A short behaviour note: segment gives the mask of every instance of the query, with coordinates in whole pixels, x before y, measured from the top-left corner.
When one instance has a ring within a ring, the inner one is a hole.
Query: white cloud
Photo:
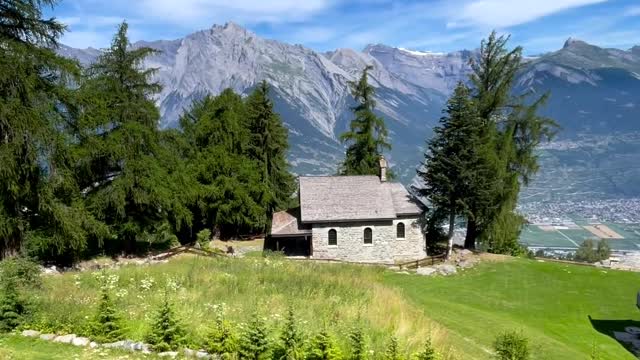
[[[451,7],[450,20],[447,24],[448,28],[476,26],[490,28],[504,28],[530,22],[552,14],[573,8],[605,2],[606,0],[497,0],[474,0],[463,3],[461,8]]]
[[[640,6],[632,6],[634,7],[630,7],[625,10],[625,15],[628,16],[640,16]]]

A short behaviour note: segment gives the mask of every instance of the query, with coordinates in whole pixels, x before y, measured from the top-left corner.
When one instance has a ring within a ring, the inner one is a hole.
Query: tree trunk
[[[451,211],[449,218],[449,228],[447,236],[448,243],[447,250],[447,257],[448,259],[451,255],[453,246],[453,240],[455,221],[455,212]]]
[[[464,245],[465,249],[469,249],[471,250],[475,249],[476,238],[477,238],[478,233],[478,229],[477,225],[475,221],[471,219],[469,219],[467,223],[467,228]]]

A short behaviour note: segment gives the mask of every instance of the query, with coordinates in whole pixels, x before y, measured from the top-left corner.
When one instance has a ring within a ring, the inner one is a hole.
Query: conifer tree
[[[69,251],[76,254],[84,249],[87,235],[105,230],[85,211],[78,187],[70,173],[69,157],[67,153],[68,143],[73,134],[68,133],[75,91],[70,86],[77,81],[79,67],[75,61],[65,59],[55,54],[54,50],[65,27],[54,19],[43,19],[43,7],[56,5],[54,0],[14,0],[0,4],[0,110],[0,196],[0,258],[15,254],[21,249],[36,254],[56,255]]]
[[[146,341],[151,344],[154,350],[160,352],[168,351],[177,349],[185,343],[185,336],[186,332],[177,316],[169,299],[167,292],[165,291],[164,301],[163,301],[159,310],[158,311],[152,324],[151,331],[147,336]]]
[[[351,346],[351,353],[350,360],[363,360],[367,359],[366,346],[364,334],[361,326],[355,326],[349,334],[349,338]]]
[[[498,36],[494,31],[487,39],[482,41],[478,60],[471,63],[473,72],[470,78],[473,88],[473,97],[476,104],[478,113],[484,124],[483,131],[491,136],[493,151],[487,153],[495,167],[496,185],[490,193],[483,193],[469,200],[474,212],[467,222],[467,234],[465,240],[465,247],[472,247],[479,238],[489,251],[504,253],[514,253],[519,251],[517,240],[524,220],[515,210],[521,188],[528,185],[532,177],[538,171],[538,160],[535,151],[540,142],[552,139],[557,126],[553,120],[539,116],[538,111],[547,99],[548,93],[532,100],[532,94],[513,96],[513,86],[516,75],[522,64],[522,47],[507,50],[508,36]],[[488,198],[491,203],[489,207],[485,206]]]
[[[342,142],[348,144],[344,161],[341,165],[340,170],[341,175],[379,175],[379,160],[384,150],[390,150],[391,146],[388,140],[388,133],[383,119],[374,113],[375,107],[375,89],[368,81],[368,72],[374,68],[369,65],[364,70],[358,82],[350,82],[352,94],[356,102],[356,106],[352,108],[355,117],[351,122],[349,130],[340,136]],[[392,173],[388,172],[387,177],[393,177]]]
[[[394,336],[392,336],[387,347],[383,356],[383,360],[402,360],[403,358],[400,352],[397,338]]]
[[[26,313],[26,305],[24,301],[21,297],[18,291],[18,286],[14,278],[10,277],[1,281],[0,286],[0,333],[11,331],[21,324]]]
[[[303,341],[304,339],[303,335],[298,327],[293,308],[289,307],[283,330],[280,336],[280,342],[278,345],[275,358],[285,360],[299,360],[305,358],[305,353],[303,349],[304,345]]]
[[[262,81],[247,99],[247,121],[250,132],[250,142],[249,153],[251,157],[257,161],[260,167],[261,178],[268,191],[262,198],[262,202],[265,206],[267,219],[271,220],[271,215],[278,209],[286,208],[291,200],[291,196],[295,188],[294,179],[288,170],[288,164],[286,158],[288,147],[288,132],[279,115],[273,110],[273,103],[269,97],[269,87],[266,81]],[[271,221],[267,221],[265,229],[269,227]]]
[[[271,348],[270,350],[269,332],[265,323],[258,314],[254,314],[251,318],[241,337],[239,345],[239,350],[240,358],[244,359],[253,360],[265,359],[269,357]]]
[[[103,285],[101,288],[101,292],[97,310],[91,326],[91,334],[94,341],[101,343],[109,343],[122,340],[123,336],[123,330],[121,326],[121,319],[112,298],[111,297],[107,286]]]
[[[336,344],[333,338],[326,328],[324,329],[314,337],[311,342],[307,358],[310,360],[339,360],[343,358],[340,350]]]
[[[432,344],[431,338],[428,338],[423,347],[422,350],[415,354],[414,357],[415,360],[437,360],[440,358],[438,353],[436,351]]]
[[[89,67],[86,80],[82,84],[77,126],[79,130],[79,140],[75,148],[77,178],[81,181],[88,206],[97,217],[109,225],[117,241],[106,246],[112,251],[124,250],[128,252],[136,252],[136,242],[147,239],[166,220],[168,211],[178,205],[173,196],[176,189],[172,187],[167,169],[161,162],[162,154],[157,127],[160,113],[151,97],[161,91],[161,85],[150,80],[156,69],[142,69],[143,61],[158,51],[145,47],[132,49],[127,36],[128,26],[124,21],[119,27],[110,47],[99,56],[96,62]]]
[[[475,103],[470,99],[470,91],[463,83],[459,83],[449,101],[439,124],[434,130],[434,136],[429,140],[424,162],[417,172],[422,181],[422,186],[415,188],[418,194],[428,200],[430,208],[427,214],[430,222],[439,221],[440,214],[446,214],[448,222],[448,256],[452,250],[455,221],[458,216],[473,218],[477,215],[472,212],[472,205],[477,206],[479,199],[472,203],[471,199],[490,189],[493,170],[487,160],[490,143],[483,128],[483,123],[478,115]]]
[[[209,353],[217,355],[224,360],[232,359],[237,352],[237,338],[230,323],[225,319],[222,310],[216,316],[214,326],[211,330],[206,342],[207,350]]]

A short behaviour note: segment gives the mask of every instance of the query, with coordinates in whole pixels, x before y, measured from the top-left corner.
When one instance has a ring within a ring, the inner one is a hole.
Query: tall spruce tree
[[[286,208],[291,200],[291,196],[295,189],[294,177],[289,173],[286,157],[288,148],[288,132],[279,116],[273,109],[273,103],[269,97],[269,87],[266,81],[262,81],[247,99],[247,122],[250,133],[249,155],[258,162],[262,181],[268,190],[260,200],[265,207],[267,219],[271,220],[271,215],[278,209]],[[268,220],[265,225],[266,232],[271,224]]]
[[[522,64],[522,47],[507,50],[508,36],[499,36],[493,31],[487,40],[482,40],[479,59],[471,64],[473,72],[470,78],[474,89],[473,97],[477,105],[478,113],[484,122],[486,131],[493,139],[493,161],[496,166],[498,184],[491,195],[493,203],[489,211],[484,207],[477,204],[473,207],[478,211],[467,223],[466,247],[472,247],[479,238],[487,249],[494,252],[511,253],[518,251],[517,239],[524,220],[515,210],[521,188],[527,185],[538,169],[538,159],[535,151],[540,142],[551,139],[557,126],[553,120],[539,116],[538,111],[547,98],[548,94],[532,99],[532,94],[513,96],[513,86],[516,75]],[[475,199],[483,203],[487,198],[485,193]],[[478,219],[483,219],[482,225]]]
[[[148,239],[166,219],[167,212],[176,204],[167,170],[160,161],[162,152],[157,127],[159,112],[151,97],[161,90],[161,85],[150,80],[156,69],[142,69],[143,61],[158,51],[145,47],[131,49],[127,34],[128,25],[124,21],[119,27],[110,47],[101,54],[95,63],[88,68],[86,80],[82,84],[77,126],[80,132],[75,153],[77,163],[76,174],[83,187],[88,206],[95,215],[109,226],[116,241],[106,245],[108,250],[134,252],[138,241]]]
[[[341,165],[340,170],[341,175],[377,175],[379,171],[379,160],[384,150],[390,150],[391,146],[388,140],[388,133],[383,119],[374,113],[375,107],[375,89],[368,81],[368,73],[373,67],[369,65],[365,67],[361,76],[357,82],[350,82],[351,90],[357,105],[352,108],[355,117],[351,122],[349,130],[340,136],[342,142],[348,144],[344,161]],[[388,172],[387,177],[393,177],[392,173]]]
[[[429,140],[424,162],[417,172],[423,184],[416,188],[417,192],[429,202],[430,208],[427,214],[429,222],[440,221],[440,214],[446,214],[448,222],[448,250],[446,254],[450,255],[452,249],[454,229],[456,218],[460,216],[472,218],[474,214],[470,213],[471,208],[469,200],[479,192],[484,190],[479,186],[486,184],[485,180],[490,174],[490,169],[484,161],[484,153],[488,140],[484,134],[482,121],[477,112],[476,105],[470,97],[470,90],[463,83],[459,83],[448,102],[444,111],[445,115],[440,119],[440,123],[434,130],[435,135]]]
[[[76,82],[79,68],[76,62],[59,57],[53,52],[65,27],[54,19],[43,19],[43,6],[54,6],[57,0],[17,0],[0,3],[0,165],[0,254],[0,258],[14,254],[24,248],[36,255],[56,256],[61,253],[69,252],[76,254],[84,250],[88,233],[98,233],[105,229],[86,212],[77,186],[70,174],[67,147],[73,135],[68,132],[72,114],[74,92],[69,85]]]

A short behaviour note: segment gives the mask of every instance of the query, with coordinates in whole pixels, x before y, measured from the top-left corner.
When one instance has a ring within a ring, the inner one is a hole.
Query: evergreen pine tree
[[[106,244],[109,251],[135,252],[137,241],[146,241],[167,218],[167,214],[176,204],[176,198],[172,195],[180,190],[170,182],[167,167],[162,164],[163,154],[157,127],[160,114],[152,98],[162,87],[156,82],[150,80],[156,69],[142,69],[143,61],[158,51],[145,47],[132,49],[127,36],[128,26],[125,21],[119,27],[110,47],[99,56],[95,63],[90,66],[80,89],[81,93],[77,125],[80,132],[74,153],[77,165],[75,171],[84,191],[88,206],[96,216],[110,226],[118,242]]]
[[[431,338],[428,338],[423,347],[423,349],[414,355],[414,359],[417,360],[436,360],[440,358],[438,354],[432,344]]]
[[[546,101],[548,93],[531,101],[529,94],[522,96],[512,96],[515,77],[522,64],[522,48],[518,47],[508,51],[506,45],[509,38],[492,32],[488,39],[481,42],[479,59],[471,64],[473,72],[470,78],[473,85],[473,97],[480,117],[483,121],[485,133],[492,137],[493,152],[487,152],[488,160],[496,166],[495,176],[497,184],[489,194],[483,193],[469,199],[470,205],[475,212],[467,221],[467,234],[465,240],[465,247],[473,247],[478,237],[484,244],[485,248],[493,252],[516,253],[520,248],[517,241],[524,220],[515,210],[519,193],[522,187],[527,185],[538,169],[538,160],[535,151],[540,142],[551,139],[557,126],[553,120],[539,116],[537,111]],[[485,206],[489,197],[491,205]]]
[[[239,354],[242,359],[254,360],[265,359],[269,357],[271,348],[270,350],[269,332],[265,323],[258,314],[254,314],[251,318],[241,337],[239,345]]]
[[[1,288],[0,297],[0,333],[11,331],[21,324],[26,313],[26,305],[18,291],[17,284],[14,278],[10,277],[2,280],[0,284]]]
[[[266,185],[267,193],[263,195],[262,202],[266,209],[266,217],[270,220],[273,213],[278,209],[286,208],[291,200],[291,196],[295,189],[294,177],[289,173],[286,157],[288,148],[288,132],[278,114],[274,111],[272,102],[269,98],[269,87],[266,81],[262,81],[247,99],[247,121],[250,132],[250,144],[249,153],[252,158],[258,161],[262,181]],[[266,228],[270,227],[270,221],[266,221]]]
[[[338,360],[342,359],[342,354],[340,350],[333,339],[330,333],[325,329],[324,329],[319,333],[312,339],[308,353],[307,359],[312,360]]]
[[[214,326],[211,330],[206,343],[206,348],[208,352],[219,356],[224,360],[232,359],[237,352],[237,340],[231,324],[224,318],[222,311],[220,311],[216,316]]]
[[[293,308],[289,307],[285,323],[280,338],[280,342],[274,358],[285,360],[297,360],[304,359],[306,355],[304,351],[303,335],[298,327]]]
[[[75,135],[69,132],[75,91],[70,86],[77,81],[79,70],[77,62],[63,58],[55,54],[54,50],[65,27],[54,19],[44,19],[42,7],[52,6],[58,1],[50,0],[17,0],[3,2],[0,8],[0,110],[0,198],[0,258],[15,254],[22,249],[37,255],[71,253],[73,257],[85,248],[87,236],[105,230],[84,208],[79,189],[70,173],[70,164],[67,152],[69,140]]]
[[[97,310],[91,325],[91,335],[93,340],[100,343],[109,343],[122,340],[123,336],[123,330],[121,326],[121,319],[114,303],[110,295],[108,287],[103,285],[101,288],[101,292]]]
[[[168,351],[177,349],[185,343],[185,336],[186,332],[176,314],[165,290],[165,295],[163,303],[158,311],[152,324],[151,331],[147,336],[146,341],[151,344],[154,350],[160,352]]]
[[[340,170],[341,175],[379,175],[379,160],[384,150],[390,150],[391,146],[387,139],[388,133],[383,119],[375,114],[374,87],[368,83],[368,72],[374,67],[366,66],[358,82],[350,82],[352,94],[356,102],[356,106],[352,108],[355,117],[351,122],[349,131],[342,134],[340,138],[342,142],[348,144],[344,161],[341,165]],[[392,173],[388,171],[387,177],[393,177]]]
[[[469,200],[484,192],[492,185],[491,181],[493,170],[486,160],[486,154],[487,148],[490,144],[475,105],[470,96],[470,91],[463,83],[459,83],[449,101],[439,124],[434,130],[435,135],[429,140],[424,162],[417,172],[422,181],[422,186],[415,188],[418,194],[425,198],[430,204],[427,222],[436,223],[441,220],[441,214],[445,214],[448,221],[448,256],[452,250],[455,221],[458,216],[473,218],[477,215],[472,211],[472,205],[477,205],[479,201],[475,198],[475,203]]]
[[[383,356],[383,360],[402,360],[403,358],[400,352],[397,338],[394,336],[392,336],[387,347]]]
[[[350,360],[363,360],[367,359],[366,346],[364,334],[361,326],[355,326],[349,334],[349,338],[351,347],[351,353]]]

